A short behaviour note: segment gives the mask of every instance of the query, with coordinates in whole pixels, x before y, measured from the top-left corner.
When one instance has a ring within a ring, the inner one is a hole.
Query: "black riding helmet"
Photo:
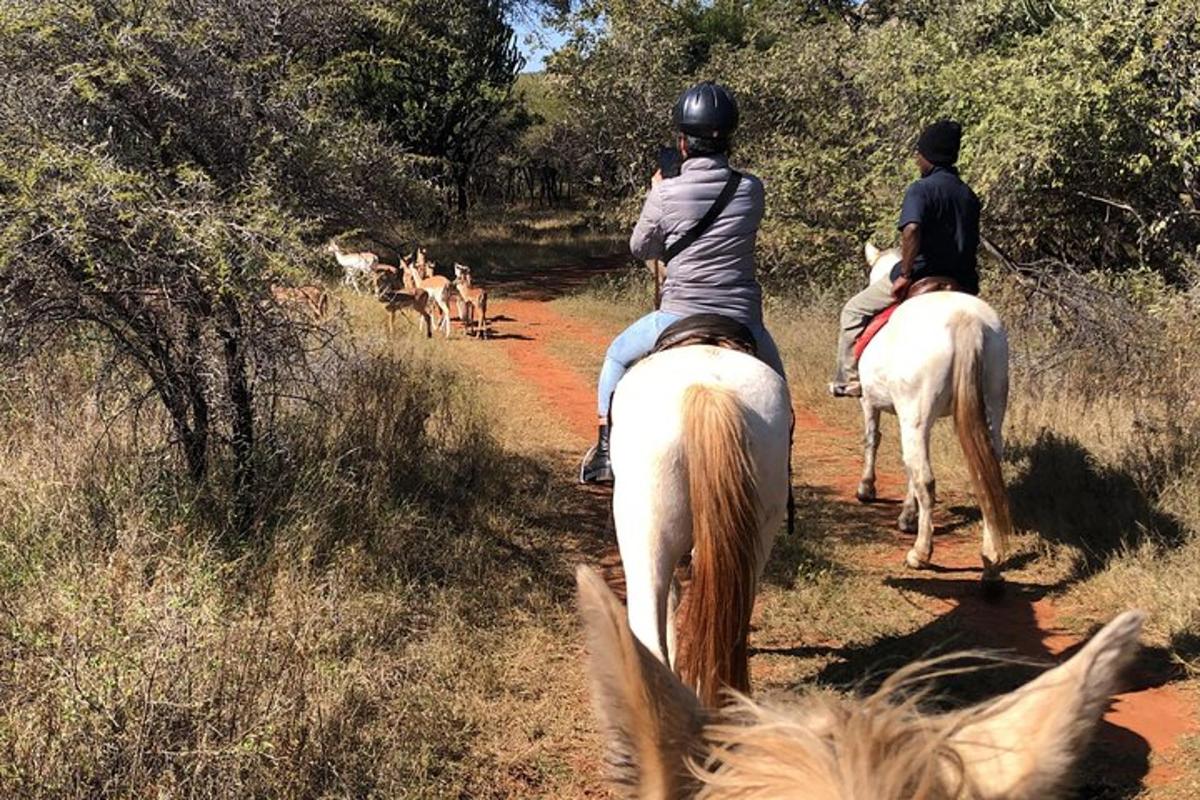
[[[727,140],[739,125],[739,112],[736,102],[727,89],[711,81],[706,81],[690,87],[681,94],[673,108],[673,124],[677,130],[688,136],[709,140]]]

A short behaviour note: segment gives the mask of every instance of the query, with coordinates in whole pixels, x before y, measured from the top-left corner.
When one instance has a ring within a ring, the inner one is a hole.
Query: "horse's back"
[[[747,435],[758,459],[786,465],[791,408],[786,383],[766,364],[745,353],[708,346],[687,346],[652,355],[635,365],[620,382],[613,400],[612,456],[614,471],[621,481],[622,470],[658,469],[647,463],[646,454],[657,453],[660,463],[678,461],[683,427],[684,396],[688,388],[697,385],[709,386],[734,393],[743,409]]]
[[[722,388],[736,394],[743,405],[767,422],[790,413],[790,402],[785,382],[769,367],[757,358],[741,352],[710,346],[687,346],[661,352],[642,360],[627,373],[618,386],[613,404],[614,426],[640,427],[640,423],[657,426],[676,418],[686,389],[697,384]]]
[[[950,380],[955,350],[955,329],[965,322],[978,326],[986,362],[1007,364],[1007,336],[998,315],[990,305],[976,296],[959,292],[933,292],[908,300],[899,306],[888,323],[864,351],[859,366],[865,392],[881,407],[891,407],[904,395],[926,394],[926,404],[938,417],[948,413]]]

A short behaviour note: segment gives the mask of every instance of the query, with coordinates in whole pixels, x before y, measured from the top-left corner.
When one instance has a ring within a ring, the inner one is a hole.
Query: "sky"
[[[560,33],[542,27],[534,14],[520,14],[512,22],[517,38],[517,45],[527,61],[522,72],[537,72],[543,70],[545,57],[563,42],[564,38]]]

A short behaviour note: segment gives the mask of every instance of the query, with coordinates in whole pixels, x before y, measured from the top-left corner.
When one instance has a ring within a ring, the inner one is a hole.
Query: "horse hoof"
[[[902,515],[897,521],[897,527],[899,531],[910,534],[915,534],[918,530],[918,520],[915,518],[910,518]]]
[[[907,554],[905,560],[908,567],[912,569],[918,570],[926,568],[930,563],[928,558],[922,559],[918,554],[915,549],[910,549]]]
[[[877,498],[875,486],[864,482],[859,485],[856,493],[856,497],[859,502],[866,504],[874,502]]]

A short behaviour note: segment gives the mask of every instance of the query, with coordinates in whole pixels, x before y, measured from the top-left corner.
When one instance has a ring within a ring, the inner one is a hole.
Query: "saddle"
[[[661,332],[650,354],[652,354],[679,347],[694,345],[708,345],[743,352],[757,357],[757,344],[750,329],[742,323],[719,314],[706,313],[687,316],[671,324]]]
[[[892,304],[873,317],[868,325],[855,341],[853,350],[856,360],[860,359],[867,346],[878,332],[885,326],[897,308],[905,301],[923,294],[941,291],[964,292],[963,287],[953,278],[942,276],[929,276],[920,279],[911,284],[904,298]]]

